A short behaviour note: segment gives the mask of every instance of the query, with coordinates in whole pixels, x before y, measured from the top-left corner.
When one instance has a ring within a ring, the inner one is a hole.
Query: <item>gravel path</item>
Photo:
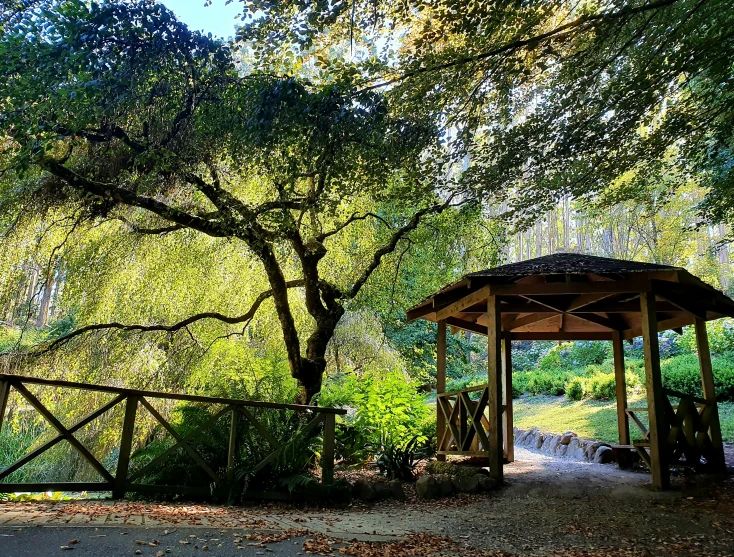
[[[178,506],[176,512],[182,522],[178,527],[188,527],[194,516],[202,528],[218,525],[245,528],[305,529],[331,537],[349,540],[356,537],[368,541],[386,541],[385,551],[365,555],[404,555],[387,549],[412,531],[449,537],[469,554],[469,547],[514,555],[632,555],[636,557],[690,555],[734,556],[734,482],[731,477],[674,476],[674,490],[654,493],[649,487],[650,478],[647,473],[618,470],[615,465],[602,465],[555,458],[516,448],[516,461],[505,468],[506,486],[496,492],[460,496],[430,501],[384,502],[369,506],[355,504],[346,509],[295,508],[279,505],[270,505],[240,508]],[[111,503],[72,506],[0,504],[0,531],[10,532],[13,527],[34,525],[59,526],[65,523],[69,538],[84,530],[78,526],[90,514],[97,517],[86,526],[88,532]],[[156,517],[158,530],[165,524],[161,508],[152,504],[115,503],[115,520],[123,520],[133,537]],[[28,518],[26,510],[34,508],[38,519]],[[133,514],[124,520],[125,504]],[[140,524],[139,515],[150,517],[147,523]],[[43,516],[53,517],[44,523]],[[429,555],[417,552],[410,555]]]

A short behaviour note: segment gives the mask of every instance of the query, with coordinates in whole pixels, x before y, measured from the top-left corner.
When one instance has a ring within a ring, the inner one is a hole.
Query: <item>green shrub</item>
[[[529,381],[530,373],[526,372],[519,373],[513,373],[512,383],[512,394],[513,398],[517,398],[521,396],[528,391],[528,385]]]
[[[700,369],[697,354],[687,354],[661,361],[661,370],[664,387],[694,396],[702,396],[702,391]],[[729,401],[734,400],[734,355],[727,354],[712,359],[715,391],[718,401]]]
[[[566,383],[565,390],[567,398],[571,400],[577,401],[582,399],[584,395],[584,387],[582,378],[578,377],[573,377]]]
[[[605,400],[614,399],[616,395],[615,373],[605,373],[601,371],[597,371],[592,375],[584,380],[585,386],[585,395],[596,400]]]
[[[558,396],[564,394],[565,390],[565,385],[570,374],[558,369],[550,369],[541,371],[531,372],[527,385],[527,391],[535,395],[544,394],[554,396]]]
[[[430,410],[417,390],[417,385],[412,381],[404,377],[402,373],[385,373],[366,376],[359,382],[359,389],[352,400],[358,409],[353,423],[356,427],[374,432],[374,443],[379,442],[380,437],[389,434],[396,445],[403,444],[413,437]],[[419,442],[425,442],[424,438],[419,438]]]

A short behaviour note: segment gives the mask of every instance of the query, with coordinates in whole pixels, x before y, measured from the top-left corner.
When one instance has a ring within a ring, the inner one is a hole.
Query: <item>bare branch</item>
[[[353,213],[351,217],[331,231],[325,232],[316,236],[315,239],[320,242],[331,236],[335,235],[352,223],[356,221],[363,220],[369,217],[375,218],[383,223],[388,229],[392,228],[390,224],[383,218],[371,212],[368,212],[361,215],[357,213]]]
[[[207,319],[214,319],[229,324],[247,323],[253,319],[262,303],[273,295],[273,290],[268,290],[259,294],[248,311],[244,314],[232,317],[224,315],[218,312],[202,312],[170,325],[156,325],[124,324],[116,322],[90,325],[79,328],[53,341],[46,347],[32,355],[41,355],[59,348],[73,339],[91,332],[106,330],[133,331],[142,332],[176,332],[196,322]],[[303,286],[305,281],[300,279],[285,282],[287,288],[294,288]]]
[[[374,253],[370,263],[353,285],[348,294],[349,299],[354,299],[371,275],[380,265],[382,258],[395,250],[399,241],[418,227],[423,217],[429,214],[440,214],[451,205],[452,197],[444,203],[436,204],[422,209],[414,214],[407,224],[395,231],[388,242]]]
[[[156,214],[166,220],[183,226],[192,228],[214,237],[225,237],[230,235],[222,229],[219,223],[215,223],[173,207],[149,197],[139,195],[130,190],[91,180],[81,176],[54,160],[47,158],[40,162],[41,167],[65,181],[68,185],[76,189],[107,199],[115,200],[125,204],[145,209]]]

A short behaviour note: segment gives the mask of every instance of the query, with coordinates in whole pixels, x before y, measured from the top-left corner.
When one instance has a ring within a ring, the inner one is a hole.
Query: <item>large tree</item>
[[[423,117],[400,117],[379,91],[360,91],[348,76],[315,82],[258,71],[245,73],[226,44],[189,30],[162,6],[145,1],[93,2],[68,0],[20,3],[13,13],[4,13],[0,42],[0,127],[4,164],[0,205],[0,221],[10,228],[52,211],[62,211],[77,223],[123,223],[130,235],[165,236],[192,232],[242,243],[261,266],[269,284],[245,314],[232,316],[206,310],[174,323],[90,323],[55,340],[49,350],[94,331],[108,330],[177,332],[200,320],[213,319],[230,324],[248,324],[264,301],[270,298],[276,311],[291,371],[302,388],[299,400],[306,403],[320,390],[327,346],[344,311],[383,262],[425,220],[456,203],[438,178],[448,175],[435,124]],[[325,266],[331,245],[349,244],[351,228],[371,221],[383,229],[367,254],[363,250],[344,267]],[[292,289],[298,289],[311,320],[305,331],[298,328],[293,313]]]

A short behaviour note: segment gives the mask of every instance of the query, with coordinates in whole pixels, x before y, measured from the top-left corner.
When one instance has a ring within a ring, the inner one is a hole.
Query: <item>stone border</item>
[[[610,444],[599,441],[579,438],[577,434],[571,431],[561,434],[557,434],[542,432],[537,428],[526,430],[514,428],[515,440],[515,445],[539,453],[554,457],[604,464],[614,462],[613,450]]]

